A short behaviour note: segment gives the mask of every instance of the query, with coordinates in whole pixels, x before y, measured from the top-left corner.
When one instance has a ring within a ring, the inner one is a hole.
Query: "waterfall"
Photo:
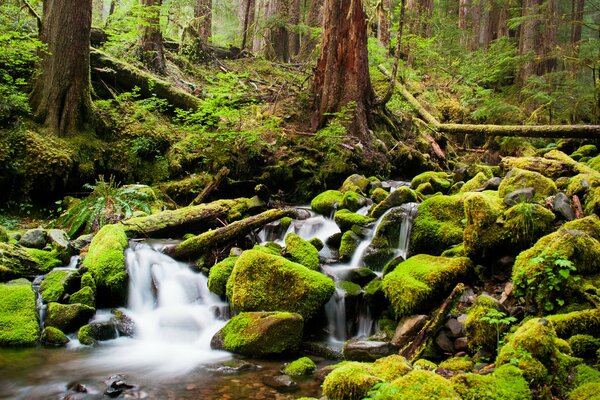
[[[395,255],[403,257],[406,260],[409,250],[410,241],[410,237],[415,217],[417,216],[418,212],[418,203],[408,203],[401,205],[402,209],[406,211],[400,227],[399,239],[398,248]]]
[[[327,324],[330,340],[337,341],[345,341],[347,338],[347,323],[346,319],[345,292],[337,287],[335,292],[325,307],[325,311],[327,319]]]

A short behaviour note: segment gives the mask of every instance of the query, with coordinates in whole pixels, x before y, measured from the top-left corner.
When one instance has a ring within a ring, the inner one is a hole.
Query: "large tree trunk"
[[[256,5],[255,0],[242,0],[240,3],[239,16],[240,14],[240,26],[242,39],[242,43],[240,48],[243,50],[253,43],[254,38],[255,26],[255,13]]]
[[[312,121],[312,127],[315,131],[325,124],[328,114],[342,111],[347,106],[351,106],[352,121],[348,130],[352,135],[367,144],[371,141],[369,130],[371,124],[370,109],[374,102],[374,94],[371,84],[369,72],[367,48],[367,19],[361,0],[326,0],[324,7],[324,25],[323,39],[320,58],[315,69],[312,91],[314,95],[314,103]]]
[[[320,0],[310,0],[307,19],[306,20],[306,24],[311,28],[317,28],[322,26],[323,16],[322,12],[323,10],[323,2]],[[311,32],[304,36],[303,35],[299,59],[304,60],[309,58],[318,43],[318,38]]]
[[[143,25],[140,27],[141,33],[140,45],[142,62],[150,69],[160,74],[166,73],[166,63],[163,46],[163,40],[160,28],[160,7],[163,0],[140,0],[140,3],[143,7]]]
[[[390,43],[390,18],[391,0],[381,0],[380,5],[377,10],[378,22],[378,38],[381,44],[388,50]]]
[[[557,59],[554,53],[557,41],[558,25],[558,0],[546,0],[544,4],[544,29],[542,35],[539,52],[542,60],[538,67],[538,74],[542,75],[549,72],[555,71],[557,67]]]
[[[268,5],[268,0],[256,0],[255,25],[254,35],[254,39],[252,45],[252,49],[254,53],[262,53],[264,48],[265,36],[264,22],[266,17],[266,13]]]
[[[289,34],[286,26],[289,16],[289,0],[269,0],[268,3],[266,18],[270,26],[266,29],[265,48],[265,57],[270,60],[276,61],[289,62],[290,58],[289,43]]]
[[[539,11],[540,0],[523,0],[522,16],[525,18],[520,27],[519,50],[520,55],[529,57],[529,59],[522,63],[518,72],[518,83],[522,86],[526,83],[528,78],[534,74],[536,65],[533,57],[537,52],[537,48],[536,33],[540,23],[539,18],[535,17]]]
[[[212,0],[196,0],[196,3],[194,7],[194,16],[196,19],[198,36],[202,39],[203,43],[207,43],[212,34]]]
[[[300,35],[298,30],[298,26],[300,23],[300,0],[290,0],[289,19],[289,24],[292,28],[289,32],[289,51],[291,56],[294,57],[298,55],[300,50]]]
[[[46,125],[50,131],[59,135],[72,133],[82,128],[84,123],[92,117],[92,110],[90,78],[90,55],[89,50],[92,13],[92,0],[45,0],[43,10],[43,20],[40,38],[48,47],[46,52],[42,55],[39,74],[36,78],[31,96],[31,105],[35,117]]]
[[[584,10],[585,0],[573,0],[573,13],[571,29],[571,42],[575,48],[581,40],[582,34],[583,16]]]

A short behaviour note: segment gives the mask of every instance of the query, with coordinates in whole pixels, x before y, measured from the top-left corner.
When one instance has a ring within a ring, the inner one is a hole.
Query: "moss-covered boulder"
[[[485,295],[479,295],[475,302],[470,308],[467,313],[467,317],[465,321],[465,330],[468,341],[469,349],[474,353],[480,350],[484,350],[492,353],[496,350],[497,342],[497,333],[496,329],[501,327],[494,325],[488,321],[482,320],[483,317],[489,317],[489,314],[499,310],[497,301],[489,296]]]
[[[388,385],[384,386],[377,392],[376,396],[378,399],[387,400],[403,399],[410,400],[426,399],[435,400],[461,400],[460,396],[455,392],[450,381],[430,371],[422,370],[413,370],[407,374],[393,381]]]
[[[489,178],[487,175],[482,172],[478,172],[473,178],[468,181],[460,188],[459,192],[463,193],[475,191],[478,189],[482,189],[485,185]]]
[[[401,263],[391,272],[383,278],[383,290],[397,317],[410,315],[432,304],[431,300],[445,295],[461,277],[465,276],[471,266],[471,261],[466,257],[448,258],[421,254],[412,257]]]
[[[67,344],[70,340],[62,331],[54,327],[45,327],[43,331],[40,339],[42,344],[49,346],[63,346]]]
[[[600,332],[600,309],[596,308],[588,309],[589,310],[576,311],[564,314],[556,314],[547,316],[546,318],[553,326],[558,336],[565,339],[578,334],[587,334]]]
[[[504,198],[507,195],[516,190],[530,187],[534,189],[535,193],[534,198],[535,201],[541,201],[548,197],[556,194],[558,190],[554,181],[544,176],[540,173],[517,168],[514,168],[508,172],[506,176],[502,181],[498,189],[500,197]]]
[[[318,251],[313,245],[298,235],[293,233],[291,233],[285,236],[285,252],[288,258],[297,263],[303,265],[309,269],[317,271],[320,267],[320,263]]]
[[[567,185],[566,190],[566,195],[570,197],[577,195],[582,198],[588,194],[592,190],[600,186],[600,173],[595,172],[592,174],[579,174],[570,178]]]
[[[596,146],[592,144],[587,144],[589,145],[584,145],[579,147],[577,150],[570,154],[570,156],[573,160],[578,161],[582,159],[583,158],[587,158],[592,157],[598,154],[598,150]]]
[[[339,248],[339,257],[341,261],[347,261],[351,259],[359,244],[362,239],[352,231],[346,231],[342,236]]]
[[[46,326],[54,327],[66,333],[74,332],[80,327],[86,324],[95,313],[95,309],[86,305],[78,304],[69,304],[67,305],[53,302],[48,304],[44,322]]]
[[[504,204],[502,199],[493,190],[480,193],[469,193],[464,196],[464,214],[466,218],[466,225],[464,231],[464,249],[468,255],[477,258],[482,258],[500,253],[504,255],[507,239],[507,232],[503,225],[497,222],[504,210]]]
[[[304,320],[299,314],[286,312],[243,312],[234,317],[218,332],[214,336],[211,341],[211,347],[215,349],[222,349],[243,355],[260,357],[270,355],[279,354],[295,350],[299,347],[303,334]]]
[[[9,237],[7,229],[4,226],[0,225],[0,242],[2,243],[6,243],[9,241]]]
[[[406,186],[402,186],[393,191],[376,205],[372,207],[369,215],[374,218],[379,218],[387,211],[392,208],[400,206],[404,204],[417,201],[417,195],[415,191],[410,188]]]
[[[117,337],[117,328],[115,324],[109,320],[105,322],[94,322],[85,325],[80,328],[77,336],[80,343],[86,345],[95,345],[99,341],[111,340]]]
[[[367,193],[369,185],[371,183],[369,179],[362,175],[357,174],[353,174],[346,178],[341,187],[340,191],[344,193],[351,191],[362,193]]]
[[[588,334],[578,334],[570,337],[568,340],[569,347],[571,348],[573,356],[582,358],[592,360],[596,357],[597,352],[600,348],[600,339]]]
[[[589,384],[596,384],[600,382],[600,371],[584,364],[579,364],[574,369],[572,383],[568,399],[572,400],[584,398],[584,399],[589,398],[597,399],[597,397],[584,397],[589,394],[591,389],[594,387]],[[599,394],[600,387],[596,386],[596,393]],[[584,390],[580,388],[585,386]]]
[[[303,357],[287,364],[283,370],[284,374],[291,376],[303,376],[312,374],[316,369],[317,367],[313,360],[308,357]]]
[[[39,329],[38,318],[35,295],[33,291],[31,283],[25,279],[17,279],[4,284],[0,284],[0,346],[29,346],[33,345],[37,342],[39,335]]]
[[[237,261],[226,287],[228,297],[234,309],[241,311],[284,311],[300,313],[306,320],[316,313],[329,299],[336,289],[333,280],[320,273],[288,260],[283,257],[272,255],[254,250],[248,250],[243,253]]]
[[[334,215],[334,220],[339,227],[342,232],[346,231],[350,229],[355,225],[363,227],[375,221],[375,219],[362,215],[352,212],[346,209],[342,209],[337,211]]]
[[[347,209],[353,212],[360,209],[368,204],[368,199],[364,196],[360,194],[353,191],[349,191],[344,193],[340,207]]]
[[[236,262],[239,257],[228,257],[212,266],[210,269],[208,279],[208,287],[210,291],[218,295],[222,296],[226,296],[226,285],[229,278]]]
[[[600,400],[600,382],[590,382],[585,384],[578,387],[569,393],[568,400]]]
[[[76,272],[64,270],[54,270],[45,276],[40,286],[40,292],[44,303],[55,302],[60,301],[67,292],[67,289],[71,282],[73,282],[72,274],[77,274]]]
[[[495,370],[492,374],[482,375],[472,373],[456,375],[451,379],[455,392],[459,395],[462,400],[530,400],[532,395],[527,382],[524,378],[522,372],[517,367],[510,365],[504,365]]]
[[[416,216],[411,233],[410,244],[412,254],[425,253],[434,255],[438,255],[450,247],[463,242],[464,199],[464,195],[455,195],[451,196],[434,196],[424,201],[419,205],[417,218]]]
[[[504,226],[511,242],[518,248],[525,248],[530,246],[541,237],[549,233],[552,229],[555,216],[553,212],[538,204],[530,203],[519,203],[505,211],[503,216],[504,222]]]
[[[311,208],[316,212],[323,215],[328,216],[332,215],[333,213],[343,201],[344,195],[342,192],[335,190],[329,190],[321,193],[311,200]]]
[[[416,189],[425,184],[430,184],[434,192],[438,192],[445,193],[449,190],[452,184],[449,174],[442,172],[428,171],[420,174],[414,177],[411,182],[411,187]]]
[[[390,194],[389,192],[384,189],[380,187],[376,188],[370,192],[370,196],[372,200],[375,204],[378,204],[384,201]]]
[[[26,248],[18,245],[0,242],[0,282],[22,277],[34,277],[38,275],[47,273],[55,267],[59,267],[62,263],[55,257],[55,253],[42,250]]]
[[[75,304],[79,303],[90,307],[95,308],[95,293],[92,288],[88,286],[84,286],[78,291],[69,296],[69,304]]]
[[[83,264],[87,268],[94,278],[97,289],[97,302],[101,305],[119,305],[123,304],[126,297],[128,281],[128,276],[125,264],[124,251],[128,244],[127,236],[121,224],[105,225],[96,235],[91,243]]]
[[[474,367],[474,362],[468,357],[452,357],[442,361],[439,365],[439,369],[450,371],[454,373],[461,373],[472,372]]]

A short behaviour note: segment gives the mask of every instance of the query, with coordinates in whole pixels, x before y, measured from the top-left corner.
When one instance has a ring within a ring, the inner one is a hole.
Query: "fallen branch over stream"
[[[555,138],[600,138],[600,125],[522,125],[460,124],[440,123],[408,90],[403,84],[395,80],[395,85],[401,94],[413,107],[424,121],[433,129],[440,132],[453,133],[474,134],[488,136],[509,136],[532,137]],[[379,65],[379,70],[391,80],[391,75],[383,65]]]

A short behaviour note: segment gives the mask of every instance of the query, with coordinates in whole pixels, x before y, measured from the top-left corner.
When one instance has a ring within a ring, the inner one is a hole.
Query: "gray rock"
[[[18,243],[19,244],[25,247],[31,248],[42,249],[46,246],[47,242],[45,230],[41,229],[30,229],[21,237]]]
[[[454,353],[455,351],[453,342],[444,331],[441,331],[437,336],[435,340],[436,344],[440,347],[439,348],[445,352],[450,353]]]
[[[326,358],[324,359],[337,360],[342,359],[342,350],[340,346],[334,343],[324,342],[303,342],[301,350],[304,353],[311,355]]]
[[[521,188],[507,194],[504,198],[504,202],[508,207],[524,202],[530,202],[534,200],[535,194],[535,189],[532,187],[528,187],[524,188]]]
[[[553,210],[565,219],[569,221],[574,220],[576,216],[574,211],[572,207],[572,201],[563,193],[561,192],[554,196],[553,203]]]
[[[350,271],[348,279],[352,282],[357,284],[361,286],[364,286],[377,277],[377,274],[369,268],[358,268]]]
[[[408,317],[402,318],[399,322],[397,327],[393,338],[391,342],[400,348],[404,346],[410,342],[427,322],[428,318],[426,315],[413,315]]]
[[[50,243],[56,248],[66,250],[70,249],[70,241],[68,235],[63,230],[57,229],[51,229],[47,231],[47,236]]]
[[[498,177],[493,177],[486,181],[484,185],[483,190],[497,190],[499,187],[501,183],[502,179]]]
[[[398,347],[388,342],[353,340],[345,342],[343,349],[343,353],[344,359],[352,361],[358,361],[371,362],[383,357],[385,357],[397,353]]]
[[[459,322],[456,318],[451,318],[447,321],[446,326],[450,331],[454,337],[456,337],[462,333],[464,329],[464,323]]]
[[[127,315],[120,310],[114,309],[113,308],[112,312],[116,327],[120,335],[124,336],[131,337],[135,334],[135,324],[133,320]]]
[[[454,340],[454,347],[456,351],[460,352],[462,351],[466,351],[468,348],[468,338],[466,337],[460,337]]]
[[[86,247],[90,244],[93,238],[93,234],[85,234],[87,235],[82,235],[80,236],[71,243],[74,249],[78,251],[80,251]]]
[[[279,375],[277,376],[265,376],[262,380],[264,384],[275,389],[280,392],[284,393],[288,393],[293,392],[299,389],[298,385],[290,376],[286,375]]]

